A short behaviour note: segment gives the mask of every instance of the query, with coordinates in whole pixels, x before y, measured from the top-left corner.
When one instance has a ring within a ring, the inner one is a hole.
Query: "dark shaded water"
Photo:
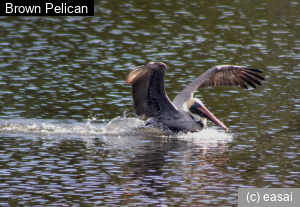
[[[263,1],[151,1],[147,2],[139,1],[95,1],[95,17],[0,17],[0,147],[0,206],[61,206],[66,205],[81,206],[140,206],[144,205],[161,206],[230,206],[237,205],[237,188],[242,187],[300,187],[300,145],[300,94],[300,34],[300,4],[296,1]],[[206,70],[216,65],[226,64],[243,65],[264,70],[266,82],[256,90],[246,90],[236,87],[213,88],[201,89],[196,94],[217,117],[229,127],[229,133],[225,133],[211,123],[208,129],[194,134],[163,135],[156,131],[142,131],[135,129],[140,121],[128,117],[135,117],[133,113],[130,86],[124,85],[124,79],[135,64],[159,60],[167,64],[166,89],[171,99],[191,81]],[[121,116],[119,125],[106,124],[116,116]]]

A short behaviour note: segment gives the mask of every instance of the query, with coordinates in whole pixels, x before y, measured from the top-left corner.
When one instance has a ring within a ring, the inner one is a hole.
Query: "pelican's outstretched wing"
[[[151,63],[137,66],[135,69],[130,72],[126,79],[126,83],[132,85],[132,93],[135,113],[138,115],[143,115],[149,117],[158,117],[165,113],[170,114],[177,113],[177,110],[168,97],[165,91],[164,83],[165,73],[167,67],[164,63],[156,62]]]
[[[190,84],[182,91],[177,95],[173,101],[174,105],[179,108],[182,107],[185,102],[193,97],[194,94],[197,89],[210,86],[237,86],[239,85],[248,90],[246,83],[250,85],[251,87],[256,88],[255,84],[262,85],[259,80],[266,80],[262,76],[257,73],[263,73],[263,71],[256,69],[252,69],[241,66],[224,65],[220,65],[212,68],[207,71],[201,75]]]

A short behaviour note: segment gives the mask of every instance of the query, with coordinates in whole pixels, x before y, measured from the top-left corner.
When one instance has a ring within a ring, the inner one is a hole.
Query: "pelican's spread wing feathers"
[[[173,104],[178,108],[182,107],[185,102],[191,98],[192,98],[195,92],[198,88],[202,88],[210,86],[237,86],[239,85],[244,88],[248,90],[247,84],[254,88],[256,88],[255,84],[262,85],[259,80],[266,80],[262,76],[257,73],[263,73],[263,71],[256,69],[252,69],[241,66],[221,65],[222,66],[217,66],[210,69],[201,75],[190,84],[182,91],[177,95],[173,101]]]
[[[178,113],[176,108],[169,99],[165,91],[164,83],[165,73],[167,67],[165,64],[157,62],[152,63],[140,65],[130,72],[126,79],[126,83],[132,85],[132,93],[135,113],[138,115],[150,117],[158,117],[164,113],[170,112],[167,114]]]
[[[256,88],[255,83],[259,85],[262,85],[259,81],[258,79],[262,80],[266,80],[265,79],[257,73],[262,73],[263,71],[256,69],[252,69],[240,66],[233,66],[227,65],[225,66],[217,66],[208,77],[201,82],[203,83],[199,83],[199,88],[201,88],[211,86],[237,86],[239,85],[246,89],[248,89],[247,85],[244,83],[246,83],[251,86],[251,87]]]

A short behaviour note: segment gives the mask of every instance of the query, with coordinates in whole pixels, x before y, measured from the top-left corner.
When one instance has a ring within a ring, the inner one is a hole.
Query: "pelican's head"
[[[218,125],[225,130],[228,131],[228,128],[218,119],[208,110],[200,100],[196,98],[191,98],[193,99],[189,99],[184,105],[184,108],[190,113],[196,122],[201,122],[205,128],[207,124],[207,118],[214,122],[214,123]]]

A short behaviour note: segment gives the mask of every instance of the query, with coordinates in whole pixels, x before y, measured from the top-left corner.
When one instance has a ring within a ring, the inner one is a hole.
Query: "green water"
[[[251,1],[134,1],[95,1],[95,17],[0,17],[0,163],[0,206],[57,206],[61,205],[90,206],[237,206],[237,188],[242,187],[299,187],[300,114],[300,37],[300,4],[296,1],[275,0]],[[106,131],[106,124],[117,116],[135,117],[132,107],[131,88],[124,83],[127,74],[136,64],[160,60],[168,65],[166,77],[166,91],[171,99],[196,77],[215,65],[227,64],[242,65],[263,70],[266,81],[257,89],[244,90],[240,87],[226,87],[199,89],[195,96],[203,101],[207,108],[229,128],[229,134],[209,122],[208,130],[194,134],[182,134],[175,136],[163,136],[148,132],[125,131],[133,120],[124,118],[127,127]]]

